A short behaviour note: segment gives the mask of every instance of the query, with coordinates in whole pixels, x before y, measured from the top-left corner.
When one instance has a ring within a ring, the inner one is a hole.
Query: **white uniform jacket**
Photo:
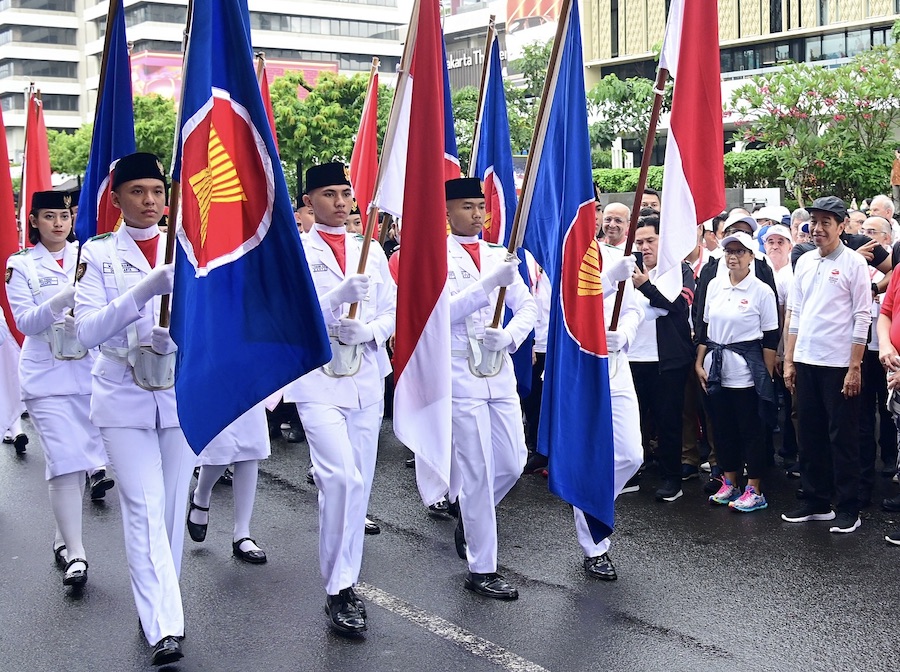
[[[284,399],[289,402],[320,402],[344,408],[359,409],[364,408],[383,399],[383,380],[391,371],[390,361],[384,346],[395,330],[396,286],[389,272],[386,258],[380,246],[374,243],[369,249],[365,273],[369,279],[369,293],[361,303],[356,317],[373,326],[375,339],[366,344],[360,368],[356,375],[337,378],[326,375],[320,367],[285,387]],[[321,298],[345,279],[332,250],[314,227],[302,240],[306,257],[317,294]],[[345,268],[348,276],[356,273],[362,249],[362,237],[345,233]],[[350,304],[344,304],[337,310],[332,310],[327,301],[321,301],[321,308],[326,327],[330,332],[338,326],[340,318],[348,313]],[[334,227],[334,234],[342,233],[345,229]]]
[[[76,286],[76,330],[79,341],[87,347],[100,346],[100,352],[92,368],[93,379],[91,411],[91,420],[98,427],[122,427],[146,429],[179,427],[174,388],[160,391],[145,391],[134,382],[132,368],[126,361],[128,346],[126,326],[135,323],[139,345],[149,345],[153,326],[158,325],[161,296],[156,296],[144,306],[137,306],[131,295],[120,296],[113,267],[113,254],[117,255],[123,271],[127,288],[131,288],[146,276],[152,269],[141,251],[124,226],[114,233],[93,238],[83,246],[81,262],[87,266]],[[165,233],[160,233],[157,243],[157,265],[163,264],[165,252]]]
[[[622,283],[623,298],[620,310],[617,332],[623,335],[629,345],[635,340],[637,329],[644,317],[644,312],[638,302],[633,282],[629,279]],[[611,394],[626,392],[633,395],[634,391],[630,368],[627,358],[627,346],[621,351],[616,352],[610,351],[608,357]],[[604,287],[604,311],[605,327],[608,331],[611,322],[618,290],[618,282],[609,288]],[[603,268],[623,257],[622,251],[601,245],[600,249]]]
[[[39,242],[35,247],[14,254],[8,259],[6,291],[12,313],[18,328],[25,336],[19,363],[19,374],[23,400],[51,396],[86,395],[91,393],[91,357],[66,361],[55,359],[51,351],[49,331],[52,324],[61,321],[68,309],[53,315],[48,302],[51,298],[66,286],[74,282],[78,245],[70,242],[65,246],[62,268],[45,247]]]
[[[492,323],[499,290],[487,294],[479,282],[482,274],[486,275],[506,258],[506,249],[492,247],[484,241],[479,241],[481,272],[477,269],[471,257],[452,234],[448,239],[448,278],[450,293],[451,346],[452,356],[452,397],[457,398],[471,398],[486,399],[516,396],[516,383],[510,353],[515,352],[532,330],[537,316],[537,306],[521,276],[507,288],[504,305],[516,314],[505,328],[514,340],[504,355],[502,368],[496,376],[481,378],[472,374],[465,353],[470,349],[470,325],[476,338],[480,338]]]

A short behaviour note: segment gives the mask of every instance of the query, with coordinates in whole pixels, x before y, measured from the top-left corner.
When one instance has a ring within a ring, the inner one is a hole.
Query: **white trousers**
[[[450,491],[451,500],[457,496],[465,530],[469,571],[477,573],[491,573],[497,570],[498,545],[495,508],[516,483],[522,472],[527,456],[521,410],[518,398],[480,399],[453,397],[452,441]]]
[[[327,594],[332,595],[357,583],[362,561],[365,519],[374,473],[378,442],[383,412],[383,400],[362,409],[347,409],[321,403],[297,402],[298,413],[306,434],[318,492],[319,518],[319,555],[321,571]]]
[[[611,383],[611,402],[614,448],[614,491],[617,498],[625,485],[638,471],[643,461],[643,453],[640,428],[640,415],[637,398],[633,385],[629,368],[627,364],[616,373],[617,384]],[[610,547],[610,541],[608,537],[595,545],[582,510],[573,507],[578,540],[586,557],[597,557],[607,552]]]
[[[110,463],[115,472],[116,484],[122,511],[126,553],[136,607],[148,642],[153,645],[166,636],[180,636],[184,634],[184,620],[179,580],[185,525],[184,518],[189,486],[196,457],[189,447],[180,428],[162,429],[100,428]]]

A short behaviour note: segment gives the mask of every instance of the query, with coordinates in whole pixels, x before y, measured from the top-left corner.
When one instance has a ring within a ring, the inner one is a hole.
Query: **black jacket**
[[[667,315],[661,317],[656,320],[656,330],[660,372],[677,369],[693,362],[695,355],[695,349],[691,339],[690,327],[688,319],[695,285],[692,271],[687,264],[682,263],[682,291],[674,302],[670,302],[649,280],[636,289],[646,296],[652,307],[669,311]],[[638,259],[638,265],[643,268],[642,259]]]

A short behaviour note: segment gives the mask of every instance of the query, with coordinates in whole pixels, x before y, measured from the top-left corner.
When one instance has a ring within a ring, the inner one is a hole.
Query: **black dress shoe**
[[[887,498],[883,500],[882,505],[882,510],[890,512],[900,512],[900,494],[892,498]]]
[[[446,498],[444,498],[434,504],[428,506],[429,515],[439,519],[448,520],[452,518],[450,511],[450,505]]]
[[[187,529],[192,540],[199,543],[204,541],[207,533],[208,525],[208,514],[207,516],[207,524],[199,524],[191,521],[190,516],[190,511],[197,510],[204,512],[209,513],[209,507],[202,507],[194,503],[193,496],[191,496],[188,515],[186,521]]]
[[[65,545],[53,546],[54,559],[56,566],[62,569],[66,566],[66,553],[67,549]]]
[[[617,574],[612,561],[608,553],[605,553],[600,556],[594,557],[585,557],[583,563],[584,568],[588,575],[601,580],[609,581],[613,581],[617,579]]]
[[[238,558],[245,562],[252,564],[263,564],[267,562],[267,557],[264,551],[260,549],[255,549],[247,551],[240,550],[240,545],[245,541],[250,541],[256,545],[256,541],[249,537],[245,537],[237,541],[234,541],[232,545],[233,549],[233,554]]]
[[[364,533],[367,535],[377,535],[381,533],[381,529],[379,525],[367,517],[365,521],[365,526]]]
[[[405,466],[408,468],[415,468],[415,454],[411,457],[406,459],[405,462]]]
[[[63,586],[71,586],[77,588],[84,586],[87,581],[87,574],[88,564],[86,560],[82,558],[75,558],[68,561],[65,567],[65,573],[63,581]],[[84,565],[84,569],[71,569],[77,562]]]
[[[305,431],[299,423],[291,423],[291,428],[284,433],[285,438],[288,443],[300,443],[306,440]]]
[[[548,467],[548,458],[545,456],[533,450],[529,455],[523,470],[523,474],[534,474],[539,473]]]
[[[495,572],[484,574],[469,572],[465,580],[465,588],[485,597],[503,600],[514,600],[518,599],[518,591],[509,584],[502,576]]]
[[[307,483],[311,485],[315,485],[314,468],[311,463],[306,470],[306,479]]]
[[[463,519],[460,514],[458,517],[457,525],[454,532],[454,540],[457,553],[460,559],[467,560],[467,546],[464,529]]]
[[[104,499],[106,492],[110,489],[114,487],[115,483],[113,479],[107,477],[105,469],[101,469],[90,476],[90,499],[93,501]]]
[[[28,437],[24,434],[20,434],[15,437],[14,441],[13,441],[16,453],[20,455],[26,453],[26,446],[29,442]]]
[[[154,646],[151,658],[152,665],[159,666],[170,664],[182,659],[183,655],[181,642],[178,637],[172,636],[167,636],[162,639]]]
[[[347,635],[359,635],[367,629],[366,618],[360,610],[357,604],[358,598],[350,587],[342,590],[336,595],[326,595],[326,611],[329,617],[331,626],[338,634]]]
[[[363,601],[355,592],[354,588],[352,586],[345,590],[349,591],[350,598],[353,602],[359,611],[362,617],[365,619],[367,615],[365,605]]]
[[[232,486],[233,482],[233,473],[229,466],[225,470],[222,474],[217,481],[217,483],[228,486]]]

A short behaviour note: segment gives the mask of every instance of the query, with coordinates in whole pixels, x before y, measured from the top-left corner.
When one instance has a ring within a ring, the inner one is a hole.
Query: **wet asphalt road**
[[[860,530],[848,536],[828,534],[828,523],[782,524],[779,513],[794,506],[797,483],[775,470],[768,483],[769,510],[746,515],[708,506],[697,479],[685,484],[685,497],[669,505],[653,501],[654,474],[645,476],[642,492],[621,497],[612,551],[621,578],[612,584],[586,578],[569,508],[547,492],[545,478],[525,476],[499,508],[501,570],[520,589],[521,598],[512,604],[484,600],[462,589],[465,563],[456,557],[452,540],[453,522],[430,518],[416,495],[413,471],[402,466],[408,452],[395,440],[386,421],[370,510],[384,532],[368,539],[361,580],[367,596],[370,628],[364,639],[348,642],[329,633],[317,560],[316,490],[305,482],[307,446],[274,442],[272,459],[262,464],[253,533],[270,558],[267,566],[248,566],[231,557],[231,494],[228,487],[215,487],[209,534],[203,545],[186,538],[182,582],[187,624],[184,661],[168,669],[184,671],[513,671],[892,670],[898,669],[897,595],[900,584],[900,547],[887,546],[882,536],[900,525],[900,517],[869,508]],[[111,671],[148,670],[150,649],[139,632],[125,564],[117,492],[111,490],[105,503],[85,505],[85,541],[90,565],[88,586],[79,598],[67,592],[52,557],[53,524],[43,479],[44,465],[36,437],[26,421],[31,439],[27,456],[18,459],[10,445],[0,451],[0,672]],[[876,501],[896,493],[897,486],[884,479],[875,494]]]

